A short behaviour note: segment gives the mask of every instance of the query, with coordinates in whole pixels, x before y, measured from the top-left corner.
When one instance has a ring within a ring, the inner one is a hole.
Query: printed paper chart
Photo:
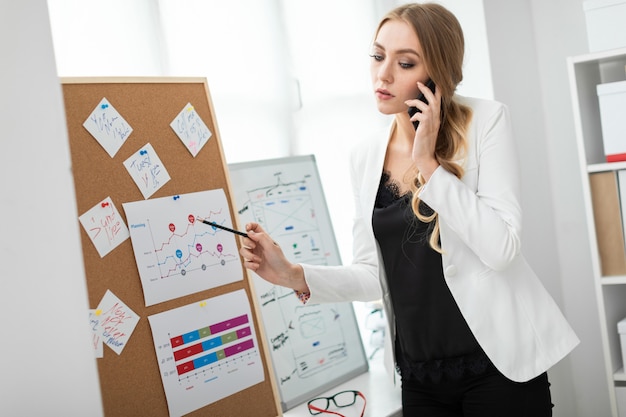
[[[170,416],[181,416],[245,389],[264,380],[262,361],[259,356],[257,336],[253,324],[250,306],[244,290],[239,290],[234,292],[157,314],[148,317],[152,332],[162,380],[166,395]]]
[[[122,204],[127,216],[133,249],[142,284],[146,306],[148,306],[243,279],[243,273],[236,243],[235,236],[229,232],[196,221],[196,215],[226,227],[232,227],[232,222],[226,197],[223,189],[219,189]]]

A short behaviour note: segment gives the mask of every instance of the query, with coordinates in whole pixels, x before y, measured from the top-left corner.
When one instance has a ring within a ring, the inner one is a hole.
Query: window
[[[375,27],[382,14],[401,2],[390,0],[319,0],[315,2],[299,0],[240,0],[236,2],[217,0],[109,0],[105,2],[78,0],[48,0],[53,39],[59,76],[160,76],[205,77],[208,81],[226,159],[230,163],[279,157],[295,154],[315,154],[343,261],[350,262],[352,203],[348,181],[347,156],[351,147],[367,134],[388,124],[390,119],[377,113],[371,90],[369,75],[369,48]],[[450,0],[441,2],[456,14],[464,28],[466,40],[465,80],[458,90],[462,94],[491,98],[492,90],[482,0]]]

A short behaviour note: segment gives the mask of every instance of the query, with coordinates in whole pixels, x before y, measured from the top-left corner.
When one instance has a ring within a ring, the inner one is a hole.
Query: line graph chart
[[[144,293],[145,302],[147,306],[243,279],[243,274],[234,235],[196,221],[196,216],[200,216],[222,225],[231,227],[232,223],[224,190],[218,189],[122,204],[127,216],[133,249]]]

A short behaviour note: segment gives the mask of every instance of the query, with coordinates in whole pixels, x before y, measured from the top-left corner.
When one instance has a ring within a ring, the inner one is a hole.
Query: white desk
[[[366,398],[367,402],[364,417],[402,417],[401,402],[401,391],[398,379],[395,386],[384,368],[383,359],[383,352],[378,352],[373,359],[369,360],[369,371],[360,375],[321,394],[318,396],[331,396],[336,393],[345,390],[359,390]],[[363,406],[363,402],[361,398],[357,398],[355,405],[338,409],[331,408],[332,411],[336,411],[347,417],[359,417]],[[284,413],[284,417],[312,417],[305,403],[293,408]],[[331,414],[320,414],[320,417]]]

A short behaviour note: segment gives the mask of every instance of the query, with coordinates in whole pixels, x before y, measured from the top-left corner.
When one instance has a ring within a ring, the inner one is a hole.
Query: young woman
[[[552,415],[552,404],[546,371],[576,347],[579,340],[521,253],[521,217],[519,175],[507,107],[497,102],[456,96],[455,89],[462,79],[464,40],[458,20],[442,5],[412,3],[390,11],[379,24],[372,47],[371,73],[374,93],[380,113],[396,115],[388,133],[356,146],[351,165],[352,181],[356,210],[353,230],[354,256],[352,265],[335,267],[289,263],[280,249],[257,223],[249,223],[241,252],[246,267],[272,283],[294,289],[304,303],[383,299],[389,323],[389,346],[402,382],[403,414],[409,416],[539,417]],[[420,111],[409,117],[408,107],[415,107]],[[426,84],[434,81],[434,93]]]

